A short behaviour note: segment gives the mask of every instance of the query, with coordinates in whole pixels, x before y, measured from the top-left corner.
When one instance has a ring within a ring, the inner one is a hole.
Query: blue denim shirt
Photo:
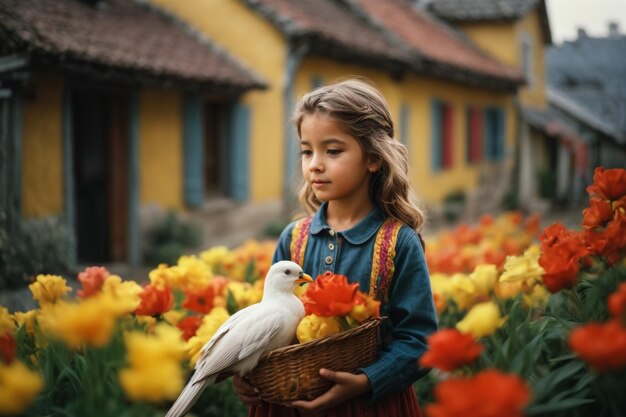
[[[389,302],[381,305],[381,316],[389,317],[381,327],[381,336],[384,343],[377,361],[360,370],[369,377],[372,388],[372,401],[377,401],[391,393],[406,388],[427,372],[418,366],[417,361],[427,348],[426,337],[437,330],[437,322],[428,271],[419,237],[411,227],[402,225],[397,238],[393,280],[389,289]],[[368,293],[376,233],[386,218],[384,212],[377,207],[355,226],[342,232],[336,232],[328,226],[325,214],[327,205],[323,204],[311,221],[309,238],[304,256],[303,270],[314,278],[327,271],[347,276],[351,282],[358,282],[361,291]],[[290,260],[290,244],[295,222],[287,226],[281,235],[272,261]]]

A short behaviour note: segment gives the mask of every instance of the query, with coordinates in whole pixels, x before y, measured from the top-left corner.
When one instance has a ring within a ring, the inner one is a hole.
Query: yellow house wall
[[[269,86],[268,90],[248,92],[242,99],[242,104],[249,106],[251,110],[249,155],[250,161],[250,198],[251,202],[280,198],[282,191],[283,178],[285,125],[284,115],[283,88],[287,52],[285,39],[277,29],[241,1],[227,0],[150,0],[155,4],[161,6],[183,19],[265,80]],[[236,29],[232,27],[236,20]]]
[[[139,123],[140,151],[140,200],[142,204],[156,203],[166,208],[180,209],[184,207],[182,186],[183,180],[182,99],[181,93],[173,90],[143,90],[140,95],[140,118]]]
[[[533,82],[526,87],[520,90],[520,100],[522,104],[537,108],[543,109],[547,109],[546,90],[545,58],[545,49],[542,37],[538,11],[534,11],[517,22],[516,27],[517,37],[528,36],[531,40],[533,47]]]
[[[479,164],[468,164],[465,159],[466,151],[466,110],[470,105],[482,108],[494,106],[501,107],[505,113],[505,157],[504,164],[509,167],[513,163],[512,154],[515,144],[515,110],[512,95],[500,92],[469,87],[427,78],[413,78],[408,82],[405,90],[407,101],[411,107],[412,119],[409,126],[411,141],[412,177],[418,193],[428,202],[439,202],[449,193],[456,190],[467,190],[478,186]],[[444,101],[451,105],[453,113],[453,163],[451,168],[433,172],[431,166],[432,149],[431,144],[432,131],[431,114],[431,104],[433,99]]]
[[[515,128],[514,106],[511,94],[467,87],[453,83],[415,76],[406,76],[402,82],[393,81],[386,73],[353,65],[345,65],[321,58],[308,58],[303,63],[296,79],[295,90],[297,98],[311,89],[313,78],[321,79],[324,84],[353,75],[365,77],[373,82],[379,88],[389,105],[393,118],[397,139],[400,134],[400,113],[403,104],[408,104],[410,111],[410,118],[408,128],[411,180],[419,196],[428,203],[440,202],[448,193],[459,189],[466,190],[476,187],[478,183],[478,166],[465,163],[466,145],[465,109],[470,105],[482,107],[497,106],[504,108],[506,116],[505,126],[507,157],[504,163],[510,166],[512,162],[511,150],[515,147]],[[435,172],[431,171],[431,103],[434,98],[451,103],[454,113],[454,163],[451,169]]]
[[[534,81],[528,85],[521,88],[519,92],[520,102],[525,105],[541,109],[547,108],[545,92],[545,47],[543,43],[539,13],[536,9],[515,23],[487,23],[483,22],[459,24],[458,27],[468,35],[473,42],[499,60],[517,68],[522,68],[521,49],[521,38],[527,35],[533,44]]]
[[[22,212],[25,217],[41,217],[60,214],[63,208],[63,179],[62,172],[63,166],[62,125],[62,100],[64,83],[61,77],[50,75],[36,76],[34,98],[27,97],[23,100],[22,177]]]

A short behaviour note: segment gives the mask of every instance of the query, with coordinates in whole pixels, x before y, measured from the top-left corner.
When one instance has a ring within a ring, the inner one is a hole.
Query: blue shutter
[[[485,130],[484,128],[485,144],[485,156],[488,161],[492,161],[496,159],[497,150],[496,149],[496,135],[494,125],[493,108],[487,108],[484,113],[484,122]]]
[[[237,103],[233,108],[231,120],[231,124],[230,159],[230,163],[229,188],[228,192],[231,197],[238,201],[246,201],[249,197],[249,159],[250,111],[249,107]]]
[[[202,98],[197,94],[187,94],[184,100],[183,130],[184,140],[184,195],[186,204],[191,207],[197,207],[201,205],[204,199],[204,158],[203,129],[202,108],[203,110]]]
[[[442,153],[442,120],[443,116],[442,107],[439,102],[435,100],[431,102],[431,166],[433,171],[440,171],[442,167],[441,159]]]
[[[129,148],[129,251],[129,261],[133,266],[141,265],[142,261],[141,246],[141,233],[139,216],[140,202],[140,135],[139,126],[140,122],[139,95],[139,91],[133,90],[130,97]]]

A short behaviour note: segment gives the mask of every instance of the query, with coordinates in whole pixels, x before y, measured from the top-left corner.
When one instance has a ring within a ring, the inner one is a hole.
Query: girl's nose
[[[310,161],[309,168],[310,172],[318,172],[323,170],[323,165],[322,160],[319,156],[313,155]]]

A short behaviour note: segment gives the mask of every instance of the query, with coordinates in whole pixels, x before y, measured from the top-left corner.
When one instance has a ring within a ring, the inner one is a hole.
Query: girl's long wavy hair
[[[381,162],[381,166],[372,176],[370,182],[370,196],[383,210],[387,215],[408,225],[419,232],[425,221],[425,215],[410,185],[408,170],[408,152],[405,146],[394,138],[394,127],[388,106],[382,95],[375,87],[361,79],[348,79],[315,89],[301,98],[296,105],[292,119],[300,136],[300,128],[304,117],[318,112],[329,116],[344,125],[350,135],[357,139],[364,152],[366,160]],[[316,198],[312,187],[304,180],[298,192],[299,201],[309,214],[314,213],[321,205],[321,201]]]

